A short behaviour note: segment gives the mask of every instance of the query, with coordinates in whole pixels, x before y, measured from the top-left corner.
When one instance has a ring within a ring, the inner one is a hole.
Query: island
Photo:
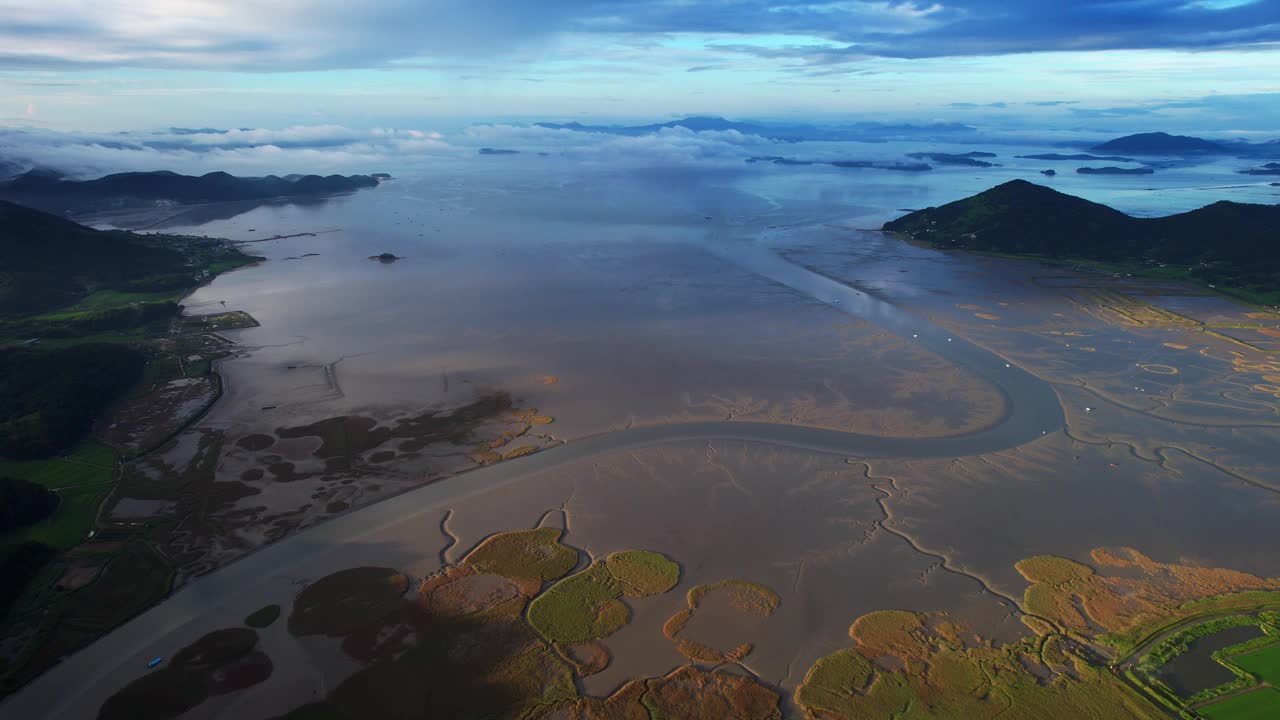
[[[993,153],[976,151],[960,154],[954,154],[935,152],[924,152],[908,153],[907,157],[922,160],[929,160],[942,164],[958,165],[987,168],[997,165],[977,158],[993,158],[997,156]]]
[[[1229,153],[1230,149],[1224,145],[1197,137],[1173,135],[1162,132],[1153,132],[1130,135],[1105,142],[1092,148],[1092,151],[1102,153],[1122,153],[1132,155],[1172,155],[1176,156],[1195,155],[1224,154]]]
[[[479,149],[478,154],[483,155],[515,155],[520,154],[520,151],[511,149],[504,149],[484,147]]]
[[[237,201],[260,201],[278,198],[333,195],[376,186],[386,177],[370,175],[297,175],[254,177],[237,177],[224,172],[213,172],[200,176],[189,176],[167,171],[119,173],[90,180],[73,180],[48,170],[32,170],[0,185],[0,198],[52,212],[87,211],[151,206],[158,202],[192,204]]]
[[[1077,174],[1092,175],[1147,175],[1154,174],[1155,170],[1149,167],[1131,168],[1125,168],[1110,166],[1105,167],[1082,167],[1077,169]]]
[[[388,252],[382,252],[384,253],[369,256],[369,260],[375,260],[387,264],[391,263],[404,258]]]
[[[871,160],[849,160],[827,161],[805,160],[775,156],[758,156],[745,159],[748,164],[761,163],[770,163],[780,165],[793,165],[797,166],[818,165],[829,165],[840,168],[889,170],[894,171],[921,172],[933,170],[932,166],[926,163],[917,163]]]
[[[1259,167],[1246,169],[1239,172],[1242,174],[1259,176],[1280,175],[1280,163],[1268,163]]]
[[[1135,159],[1122,156],[1099,155],[1087,154],[1066,154],[1049,153],[1045,154],[1020,155],[1015,157],[1022,159],[1030,159],[1052,161],[1097,161],[1120,162],[1137,162]]]
[[[1058,259],[1100,261],[1147,274],[1211,284],[1257,302],[1280,302],[1280,255],[1275,246],[1276,228],[1280,226],[1280,206],[1222,201],[1190,212],[1158,218],[1136,218],[1109,207],[1017,179],[963,200],[909,214],[884,225],[885,230],[941,247]]]
[[[1050,177],[1056,176],[1057,172],[1052,169],[1041,170],[1041,174]]]
[[[781,165],[813,165],[818,163],[815,161],[803,160],[778,156],[754,156],[746,159],[747,164],[762,163],[771,163]]]
[[[847,160],[845,161],[834,161],[830,163],[833,167],[846,168],[875,169],[912,172],[924,172],[934,169],[927,163],[905,163],[878,161]]]

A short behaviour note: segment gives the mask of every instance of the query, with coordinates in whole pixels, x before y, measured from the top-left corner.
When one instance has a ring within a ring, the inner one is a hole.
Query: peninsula
[[[167,171],[118,173],[91,180],[73,180],[49,171],[33,170],[0,185],[0,198],[52,212],[79,212],[149,206],[159,202],[190,204],[235,201],[259,201],[277,198],[332,195],[377,186],[383,177],[375,175],[298,175],[254,177],[237,177],[224,172],[214,172],[199,176],[189,176]]]

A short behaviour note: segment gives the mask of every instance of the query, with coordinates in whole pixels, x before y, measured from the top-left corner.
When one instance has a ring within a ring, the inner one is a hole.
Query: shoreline
[[[916,239],[894,231],[880,230],[887,235],[903,242],[919,247],[946,253],[963,253],[984,257],[991,257],[1035,262],[1048,267],[1061,267],[1107,274],[1126,274],[1134,279],[1158,282],[1177,282],[1192,286],[1203,295],[1219,297],[1254,308],[1270,312],[1280,312],[1280,293],[1273,297],[1260,296],[1245,290],[1214,285],[1181,272],[1161,272],[1166,269],[1138,263],[1111,262],[1080,257],[1064,256],[1052,256],[945,247],[925,240]]]
[[[359,188],[353,190],[324,194],[287,195],[256,199],[232,200],[165,206],[142,206],[112,210],[94,210],[77,213],[53,213],[84,225],[106,224],[117,229],[139,232],[179,219],[188,214],[203,211],[235,211],[231,217],[262,207],[303,203],[353,195],[366,188]],[[129,223],[128,225],[116,225],[110,222],[113,218]]]

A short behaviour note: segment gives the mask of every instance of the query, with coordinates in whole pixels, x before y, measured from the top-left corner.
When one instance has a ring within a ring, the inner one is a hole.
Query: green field
[[[1212,704],[1199,709],[1198,713],[1209,720],[1272,720],[1280,716],[1280,691],[1269,687],[1264,687],[1259,689]]]
[[[63,457],[46,460],[18,461],[0,460],[0,476],[22,479],[56,490],[89,485],[109,483],[112,479],[115,461],[114,452],[108,447],[95,443],[84,443]]]
[[[114,475],[115,453],[107,446],[90,442],[78,446],[64,457],[47,460],[25,461],[0,460],[0,475],[29,481],[58,492],[61,499],[57,508],[51,516],[36,524],[13,531],[0,537],[0,546],[31,540],[38,541],[59,549],[68,549],[83,541],[93,526],[99,506],[111,489]]]
[[[61,550],[70,549],[86,539],[87,534],[93,527],[99,507],[112,488],[107,485],[96,485],[59,491],[61,500],[57,508],[51,516],[35,524],[15,530],[0,539],[0,545],[29,540],[37,541]]]
[[[64,338],[42,338],[38,348],[45,349],[53,349],[69,347],[77,345],[96,343],[134,344],[145,341],[148,337],[148,333],[143,329],[109,331]],[[29,338],[13,336],[0,338],[0,346],[17,343]]]
[[[1280,685],[1280,643],[1259,650],[1234,657],[1230,660],[1242,669],[1258,676],[1262,682]],[[1276,707],[1276,716],[1280,718],[1280,706]]]
[[[80,312],[101,310],[127,306],[136,303],[175,302],[185,294],[187,290],[164,292],[123,292],[107,289],[102,289],[91,292],[74,305],[61,311],[46,314],[50,316],[60,313],[66,314]]]

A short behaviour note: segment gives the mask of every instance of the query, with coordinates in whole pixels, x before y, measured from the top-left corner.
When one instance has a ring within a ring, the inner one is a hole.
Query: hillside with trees
[[[885,224],[884,229],[941,247],[1056,258],[1093,260],[1175,271],[1167,273],[1235,289],[1261,301],[1274,302],[1280,291],[1280,206],[1220,202],[1189,212],[1158,218],[1135,218],[1109,207],[1017,179],[963,200],[915,212]]]

